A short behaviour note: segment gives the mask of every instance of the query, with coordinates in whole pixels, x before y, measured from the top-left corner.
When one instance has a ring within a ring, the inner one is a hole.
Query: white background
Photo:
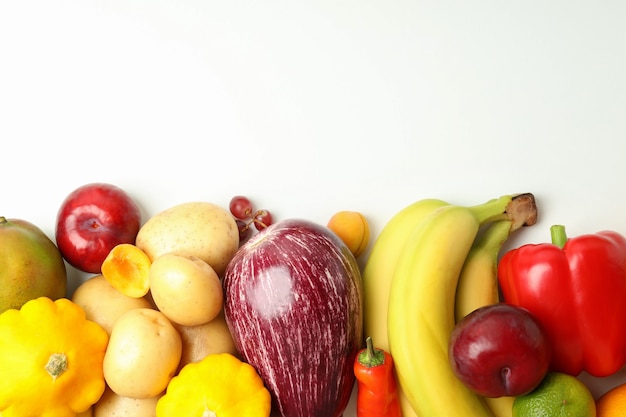
[[[419,198],[436,197],[462,204],[475,204],[506,193],[534,192],[539,206],[540,222],[511,238],[509,246],[548,240],[551,223],[565,223],[570,236],[609,228],[626,233],[626,198],[622,182],[626,177],[626,78],[626,3],[619,1],[529,1],[523,2],[473,1],[357,0],[333,1],[83,0],[37,1],[5,1],[0,8],[0,215],[32,221],[53,237],[56,209],[71,190],[90,181],[116,183],[134,196],[148,216],[179,202],[202,199],[226,205],[233,194],[244,194],[279,218],[303,217],[324,223],[338,209],[360,210],[369,218],[374,236],[394,212]],[[588,382],[596,395],[623,377]],[[74,282],[83,278],[74,271],[69,271]]]

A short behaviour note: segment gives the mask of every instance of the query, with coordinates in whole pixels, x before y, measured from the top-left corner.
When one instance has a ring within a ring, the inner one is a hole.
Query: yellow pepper
[[[54,301],[45,296],[27,302],[19,309],[9,309],[0,314],[0,417],[72,417],[90,408],[101,396],[105,388],[102,364],[108,340],[108,334],[100,325],[87,319],[82,308],[65,297]]]
[[[166,392],[157,402],[156,411],[156,417],[175,417],[186,416],[209,417],[269,417],[271,408],[271,396],[257,372],[252,366],[227,353],[214,353],[207,356],[199,362],[193,362],[184,366],[177,376],[173,377],[168,386]]]

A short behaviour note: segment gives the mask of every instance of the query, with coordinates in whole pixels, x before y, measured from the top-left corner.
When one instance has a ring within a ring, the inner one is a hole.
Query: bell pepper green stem
[[[565,230],[565,225],[553,225],[550,229],[551,235],[551,239],[552,243],[562,249],[567,241],[567,236]]]

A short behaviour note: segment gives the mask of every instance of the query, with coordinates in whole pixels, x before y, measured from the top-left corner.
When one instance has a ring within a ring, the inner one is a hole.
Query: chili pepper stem
[[[366,339],[366,347],[358,356],[358,362],[362,365],[369,368],[382,365],[385,363],[384,352],[379,349],[375,349],[373,343],[372,338],[368,336]]]
[[[367,337],[366,340],[366,349],[368,362],[371,362],[375,356],[375,352],[372,339],[371,337]]]
[[[394,370],[394,362],[389,352],[379,348],[375,348],[371,337],[367,337],[365,341],[366,347],[360,350],[354,364],[354,371],[358,384],[357,417],[402,417],[402,412]]]

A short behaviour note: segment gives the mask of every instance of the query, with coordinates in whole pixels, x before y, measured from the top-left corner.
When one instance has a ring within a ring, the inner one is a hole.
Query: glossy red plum
[[[537,386],[548,371],[551,353],[545,333],[535,318],[523,308],[503,303],[499,303],[477,309],[458,322],[450,337],[449,348],[449,359],[455,374],[467,387],[481,395],[488,397],[515,396],[526,394]]]
[[[112,248],[121,243],[134,243],[141,224],[141,214],[139,206],[125,191],[114,185],[103,183],[91,183],[82,186],[70,193],[62,203],[57,214],[55,235],[57,245],[64,258],[69,264],[82,271],[95,274],[100,273],[102,263]]]

